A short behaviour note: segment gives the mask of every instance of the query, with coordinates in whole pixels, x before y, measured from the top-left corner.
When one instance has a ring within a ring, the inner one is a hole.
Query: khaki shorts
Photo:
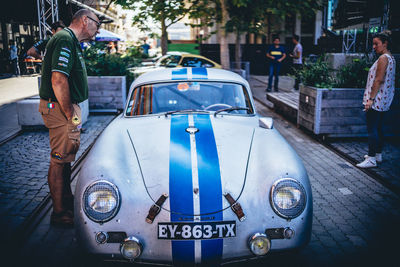
[[[49,133],[51,153],[51,161],[58,163],[68,163],[74,161],[75,157],[80,145],[81,114],[81,111],[79,105],[73,104],[74,112],[74,116],[78,116],[79,120],[79,124],[74,124],[70,118],[69,122],[57,102],[51,102],[41,99],[40,98],[39,112],[41,113],[45,126],[49,129]]]

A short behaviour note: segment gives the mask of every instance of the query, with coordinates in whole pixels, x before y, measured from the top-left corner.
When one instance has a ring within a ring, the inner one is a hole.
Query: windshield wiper
[[[169,117],[167,116],[175,113],[183,113],[187,112],[190,113],[194,112],[209,113],[208,111],[196,109],[187,109],[185,110],[179,110],[169,111],[164,114],[166,118],[167,117]]]
[[[245,107],[229,107],[231,108],[226,108],[218,110],[214,113],[214,116],[215,118],[217,114],[221,112],[230,112],[236,110],[243,110],[252,111],[249,108]]]

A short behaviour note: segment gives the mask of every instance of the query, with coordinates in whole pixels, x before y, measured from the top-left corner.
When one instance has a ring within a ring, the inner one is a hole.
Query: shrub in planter
[[[334,84],[334,79],[332,75],[332,72],[328,65],[323,56],[322,56],[315,62],[306,61],[303,65],[303,68],[297,71],[296,74],[300,76],[301,80],[304,85],[313,86],[320,88],[331,88]]]
[[[339,70],[337,74],[335,87],[342,88],[365,88],[366,83],[368,75],[368,72],[373,62],[365,58],[360,59],[354,59],[350,64],[342,66]]]

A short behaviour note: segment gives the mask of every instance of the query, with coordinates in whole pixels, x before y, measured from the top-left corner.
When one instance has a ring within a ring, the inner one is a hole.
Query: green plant
[[[119,54],[120,53],[110,54],[106,53],[106,45],[103,43],[97,43],[84,51],[84,55],[87,72],[89,76],[110,76],[127,75],[128,71],[127,68],[129,67],[138,66],[139,61],[136,57],[132,56],[127,56]]]
[[[106,45],[103,43],[96,43],[84,51],[84,57],[88,76],[126,76],[128,90],[131,83],[134,79],[133,74],[127,68],[138,66],[139,64],[142,53],[140,49],[134,48],[128,49],[126,53],[122,55],[118,53],[112,54],[107,53]]]
[[[303,84],[310,86],[314,86],[320,88],[332,88],[334,84],[334,80],[332,74],[332,72],[328,65],[323,56],[321,56],[316,62],[312,62],[306,61],[304,64],[302,69],[296,71],[296,75],[300,75],[299,76]]]
[[[368,77],[368,72],[372,63],[369,60],[365,58],[355,59],[350,63],[341,67],[338,71],[337,76],[336,83],[336,87],[349,88],[364,88]]]

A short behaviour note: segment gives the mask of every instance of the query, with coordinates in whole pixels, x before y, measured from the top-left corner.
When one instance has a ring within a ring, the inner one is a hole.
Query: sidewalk
[[[50,158],[50,152],[48,131],[44,128],[30,131],[25,131],[18,136],[0,146],[0,232],[2,243],[0,248],[4,254],[4,247],[11,247],[12,242],[16,242],[23,232],[23,226],[30,217],[46,198],[49,194],[49,190],[47,182],[47,174]],[[86,131],[81,134],[81,145],[76,158],[77,161],[94,141],[101,132],[109,123],[114,117],[114,115],[101,115],[97,116],[89,116],[88,120],[85,124]]]
[[[400,142],[393,139],[386,140],[383,153],[383,162],[376,168],[364,169],[364,171],[378,179],[380,182],[394,191],[398,194],[400,194]],[[368,143],[366,138],[345,138],[330,138],[324,143],[328,145],[338,153],[345,157],[355,165],[357,163],[363,160],[363,156],[368,153]],[[268,76],[257,76],[251,75],[249,83],[250,82],[252,89],[253,97],[270,108],[274,108],[274,104],[267,100],[265,90],[268,83]],[[293,78],[286,76],[280,77],[279,89],[279,93],[271,92],[269,94],[278,96],[288,94],[298,95],[298,92],[292,90],[294,83]]]

